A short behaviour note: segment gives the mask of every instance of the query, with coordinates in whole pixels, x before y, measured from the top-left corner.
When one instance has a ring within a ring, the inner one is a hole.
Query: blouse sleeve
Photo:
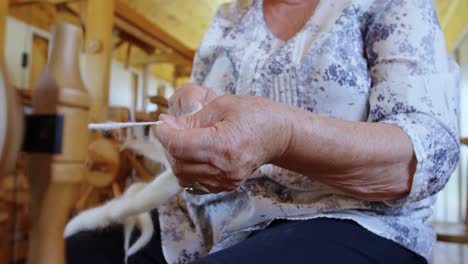
[[[411,141],[417,161],[417,166],[409,195],[401,200],[389,202],[389,206],[399,206],[424,199],[437,193],[444,187],[457,164],[459,155],[458,122],[458,67],[448,57],[442,32],[431,0],[414,1],[410,0],[390,1],[375,1],[383,4],[374,8],[374,12],[369,18],[365,35],[365,50],[372,79],[372,86],[369,98],[370,113],[368,117],[369,121],[391,124],[399,127],[406,132]]]
[[[202,60],[199,55],[198,50],[195,54],[193,62],[191,75],[190,80],[191,83],[195,83],[199,85],[202,85],[206,76],[208,71],[209,65]]]

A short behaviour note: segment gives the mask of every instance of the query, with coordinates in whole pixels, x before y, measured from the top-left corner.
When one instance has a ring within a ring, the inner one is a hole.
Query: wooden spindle
[[[31,133],[37,133],[39,143],[33,146],[33,153],[29,153],[27,159],[26,174],[30,182],[32,199],[31,204],[31,230],[29,254],[30,264],[61,264],[65,263],[63,231],[71,210],[75,205],[79,183],[83,180],[86,169],[84,164],[88,143],[88,130],[90,98],[81,78],[79,68],[79,58],[83,36],[80,28],[73,25],[60,23],[53,28],[52,50],[49,61],[39,79],[32,96],[33,116],[37,121],[38,127],[28,127],[29,134],[31,129],[36,129]],[[49,122],[53,128],[45,129],[43,125]],[[39,146],[41,142],[45,143],[43,150]],[[51,149],[51,144],[57,148]]]

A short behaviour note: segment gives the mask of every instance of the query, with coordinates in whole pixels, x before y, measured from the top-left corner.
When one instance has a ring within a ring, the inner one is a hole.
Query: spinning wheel
[[[144,160],[139,159],[138,155],[132,151],[124,148],[126,139],[135,139],[135,132],[130,128],[120,128],[120,129],[104,131],[106,138],[97,138],[89,144],[86,160],[87,172],[85,175],[85,182],[79,199],[74,210],[77,212],[89,207],[94,206],[112,197],[119,197],[129,182],[133,170],[140,179],[146,182],[151,181],[156,173],[151,172],[145,167]],[[126,122],[130,121],[130,110],[124,107],[110,107],[109,112],[108,120],[115,122]]]
[[[90,198],[97,190],[101,190],[111,187],[113,197],[118,197],[122,194],[132,170],[134,170],[139,178],[143,181],[148,182],[152,180],[157,173],[152,171],[150,172],[145,165],[144,160],[139,160],[138,155],[132,151],[127,149],[122,149],[118,141],[111,139],[98,139],[91,143],[88,149],[88,154],[86,159],[87,173],[85,174],[86,184],[85,188],[76,204],[75,211],[78,212],[88,207]],[[155,170],[161,171],[163,165]]]
[[[31,232],[29,238],[29,262],[34,264],[65,263],[64,250],[63,229],[68,219],[71,208],[75,201],[77,193],[77,185],[83,178],[85,169],[84,162],[88,141],[89,97],[81,79],[79,68],[79,58],[82,40],[82,33],[80,28],[67,24],[57,24],[53,31],[53,46],[49,62],[40,77],[32,97],[33,114],[27,117],[27,126],[23,149],[28,153],[26,159],[25,174],[29,182],[31,197],[30,207],[31,211]],[[11,172],[17,159],[23,138],[22,127],[23,115],[20,111],[15,91],[9,86],[5,76],[5,69],[2,64],[3,57],[0,58],[0,178]]]
[[[88,44],[101,44],[100,49],[93,49],[93,46],[86,46],[87,80],[92,87],[93,96],[95,100],[91,100],[81,78],[79,68],[79,59],[82,49],[82,33],[80,28],[67,24],[59,24],[55,26],[50,44],[51,51],[47,66],[41,75],[32,95],[33,116],[27,116],[25,134],[23,138],[23,124],[24,116],[19,106],[15,91],[7,83],[2,53],[0,56],[0,179],[13,171],[24,138],[26,154],[25,178],[29,181],[31,200],[28,205],[31,209],[31,223],[29,263],[36,264],[61,264],[65,262],[64,249],[63,228],[76,204],[79,193],[79,187],[84,180],[92,182],[91,188],[111,185],[115,196],[121,192],[119,177],[122,165],[127,161],[144,180],[151,180],[152,176],[132,153],[120,150],[113,142],[99,139],[88,148],[89,133],[87,127],[90,114],[90,102],[97,110],[108,107],[100,101],[106,101],[106,82],[109,64],[103,68],[111,53],[109,45],[111,38],[112,18],[114,5],[112,1],[87,1],[87,34]],[[106,111],[97,111],[93,111],[94,122],[102,121]],[[98,19],[95,10],[108,10],[106,19]],[[0,215],[0,229],[12,219]],[[8,1],[1,1],[0,11],[6,10]],[[86,155],[90,156],[88,166],[84,166]],[[87,174],[88,168],[92,172]],[[5,256],[0,253],[0,258]]]

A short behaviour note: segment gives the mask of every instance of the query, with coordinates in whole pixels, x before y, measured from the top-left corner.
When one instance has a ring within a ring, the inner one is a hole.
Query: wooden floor
[[[468,264],[468,244],[463,245],[459,244],[437,242],[434,253],[434,264]]]

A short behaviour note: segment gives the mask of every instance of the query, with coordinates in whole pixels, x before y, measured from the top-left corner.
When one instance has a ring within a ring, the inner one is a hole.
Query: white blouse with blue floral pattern
[[[417,166],[410,194],[405,199],[389,202],[372,202],[360,200],[305,176],[270,165],[263,166],[235,192],[198,196],[182,193],[159,210],[163,252],[168,263],[186,263],[242,241],[252,232],[266,227],[273,219],[289,219],[294,220],[324,217],[353,220],[373,233],[391,240],[423,256],[430,262],[435,235],[429,220],[436,195],[445,185],[456,165],[459,151],[457,125],[458,98],[457,94],[458,68],[448,57],[442,32],[431,0],[345,0],[321,1],[303,29],[286,42],[274,37],[264,22],[261,0],[239,0],[233,3],[223,5],[218,11],[196,54],[192,76],[193,81],[210,88],[219,94],[236,94],[261,96],[308,110],[317,114],[345,120],[388,123],[401,127],[411,139],[417,160]]]

